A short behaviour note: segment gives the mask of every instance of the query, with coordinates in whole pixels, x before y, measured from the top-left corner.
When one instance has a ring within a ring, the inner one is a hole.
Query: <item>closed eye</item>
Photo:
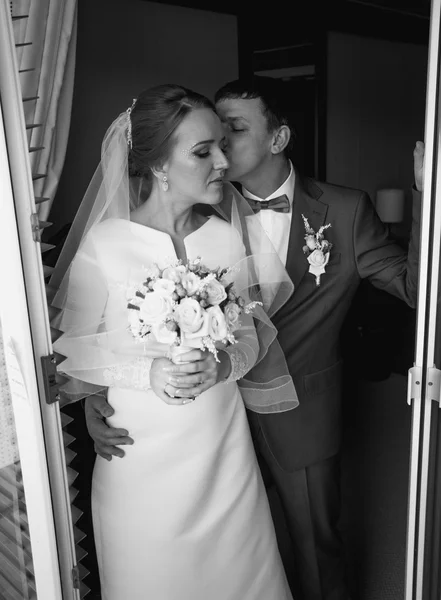
[[[210,154],[210,152],[208,151],[204,152],[201,152],[195,153],[195,156],[199,158],[203,159],[207,158]]]

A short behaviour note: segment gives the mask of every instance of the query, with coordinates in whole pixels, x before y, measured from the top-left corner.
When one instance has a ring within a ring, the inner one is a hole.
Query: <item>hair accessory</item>
[[[132,105],[126,110],[127,118],[127,143],[131,150],[132,148],[132,132],[131,113],[136,103],[137,99],[133,99]]]
[[[166,175],[164,175],[162,179],[162,187],[165,193],[168,190],[169,186]]]

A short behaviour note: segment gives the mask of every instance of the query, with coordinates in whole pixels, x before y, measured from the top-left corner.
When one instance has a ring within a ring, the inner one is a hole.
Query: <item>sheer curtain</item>
[[[77,21],[77,0],[12,0],[11,6],[18,61],[30,150],[31,167],[34,178],[35,197],[48,199],[39,203],[39,218],[44,221],[48,215],[58,184],[65,157],[70,123],[73,92]]]

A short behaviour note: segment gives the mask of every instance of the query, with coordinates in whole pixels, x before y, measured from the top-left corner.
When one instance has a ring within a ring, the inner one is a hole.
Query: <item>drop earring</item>
[[[165,191],[163,192],[167,192],[169,185],[167,180],[167,176],[164,175],[162,179],[162,189]]]

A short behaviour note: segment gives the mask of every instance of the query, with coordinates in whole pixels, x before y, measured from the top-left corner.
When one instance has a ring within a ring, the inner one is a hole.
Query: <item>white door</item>
[[[441,221],[441,119],[440,110],[441,93],[440,82],[440,46],[441,0],[432,0],[426,111],[425,142],[426,146],[423,203],[422,207],[419,293],[417,312],[417,330],[414,367],[409,375],[408,401],[412,406],[412,429],[408,516],[406,571],[406,600],[439,599],[441,594],[441,564],[440,560],[441,540],[441,422],[440,401],[441,347],[441,306],[438,300],[441,292],[440,265]]]
[[[0,0],[0,196],[1,218],[0,253],[0,598],[7,600],[77,600],[87,592],[80,584],[80,571],[77,564],[69,482],[74,474],[67,468],[62,419],[57,398],[57,383],[51,373],[55,368],[53,357],[41,252],[45,249],[39,241],[39,232],[42,225],[36,217],[36,206],[33,191],[33,177],[30,167],[28,142],[25,124],[9,2]]]

